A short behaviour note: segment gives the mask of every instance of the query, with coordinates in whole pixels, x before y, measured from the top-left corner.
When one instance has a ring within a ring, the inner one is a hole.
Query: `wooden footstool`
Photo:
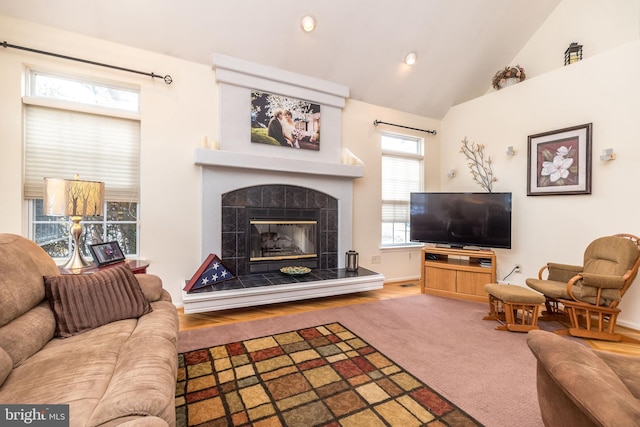
[[[545,300],[543,295],[523,287],[515,285],[507,285],[491,283],[485,285],[484,289],[489,295],[490,313],[482,320],[497,320],[503,323],[495,329],[517,332],[527,332],[533,329],[540,329],[537,325],[539,307]]]

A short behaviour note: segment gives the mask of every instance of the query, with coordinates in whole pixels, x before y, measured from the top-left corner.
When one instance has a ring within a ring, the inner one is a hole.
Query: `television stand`
[[[484,285],[490,283],[496,283],[496,256],[493,251],[484,249],[464,249],[433,247],[427,247],[422,250],[421,287],[422,293],[481,302],[488,302],[488,296],[484,289]]]

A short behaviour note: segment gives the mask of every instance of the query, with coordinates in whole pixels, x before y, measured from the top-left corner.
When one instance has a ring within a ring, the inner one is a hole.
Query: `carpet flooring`
[[[526,343],[527,334],[494,330],[498,322],[481,320],[488,314],[488,304],[420,294],[412,296],[333,308],[184,331],[179,334],[178,349],[180,353],[332,323],[339,323],[447,400],[463,410],[480,423],[488,427],[518,426],[523,427],[543,427],[539,411],[536,388],[536,362]]]
[[[179,372],[176,393],[177,426],[282,426],[295,427],[328,426],[395,426],[399,427],[424,426],[480,426],[478,422],[338,322],[185,352],[179,355]]]

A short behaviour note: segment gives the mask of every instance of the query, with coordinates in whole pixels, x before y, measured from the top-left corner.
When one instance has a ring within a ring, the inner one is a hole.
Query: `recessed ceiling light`
[[[306,32],[310,32],[314,30],[316,24],[315,20],[313,16],[307,15],[302,18],[301,23],[302,29]]]
[[[417,59],[417,55],[413,52],[411,52],[407,54],[405,58],[405,63],[408,65],[414,65]]]

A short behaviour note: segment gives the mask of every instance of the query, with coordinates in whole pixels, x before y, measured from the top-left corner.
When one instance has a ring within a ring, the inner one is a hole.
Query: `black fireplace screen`
[[[317,258],[317,220],[250,220],[250,261],[259,261]]]

